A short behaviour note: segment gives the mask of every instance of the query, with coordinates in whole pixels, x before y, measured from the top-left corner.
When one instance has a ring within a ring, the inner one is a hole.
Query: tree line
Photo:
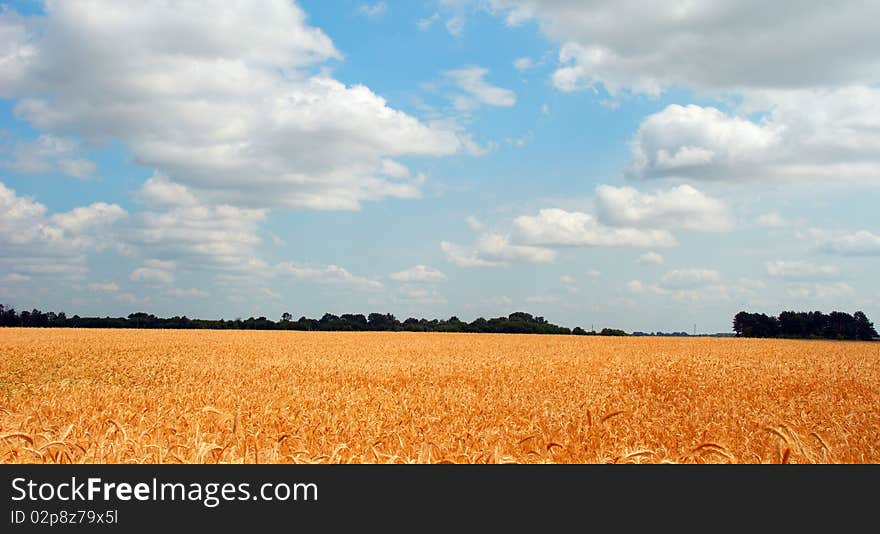
[[[319,319],[304,317],[294,320],[290,313],[284,313],[277,322],[265,317],[227,320],[223,319],[215,320],[196,319],[180,316],[165,318],[142,312],[130,314],[126,317],[81,317],[77,315],[69,317],[63,312],[43,312],[37,309],[18,312],[13,308],[0,305],[0,326],[15,327],[113,328],[174,329],[284,330],[313,331],[402,331],[425,332],[501,333],[582,335],[627,336],[623,330],[604,328],[600,331],[587,331],[580,327],[570,328],[549,323],[545,318],[524,312],[515,312],[506,317],[486,318],[480,317],[469,323],[454,316],[447,319],[418,319],[410,317],[401,322],[393,314],[381,313],[337,315],[326,313]]]
[[[860,340],[867,341],[879,338],[873,324],[861,310],[852,314],[836,311],[826,314],[819,311],[806,312],[784,311],[775,317],[760,313],[752,313],[741,311],[733,319],[733,329],[738,337],[769,338],[829,339],[840,340]]]

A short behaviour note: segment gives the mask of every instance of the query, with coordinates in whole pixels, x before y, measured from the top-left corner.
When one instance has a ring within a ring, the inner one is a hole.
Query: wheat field
[[[880,463],[880,343],[729,339],[632,338],[463,334],[27,329],[0,329],[0,463],[515,463]]]

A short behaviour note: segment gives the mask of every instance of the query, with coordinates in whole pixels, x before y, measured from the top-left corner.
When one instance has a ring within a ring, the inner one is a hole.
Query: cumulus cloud
[[[105,249],[107,244],[115,241],[116,225],[127,217],[127,212],[116,204],[96,203],[49,215],[46,206],[29,197],[21,196],[0,182],[0,239],[0,264],[14,265],[16,270],[36,274],[81,274],[85,272],[85,252]]]
[[[116,293],[120,290],[119,286],[115,283],[111,282],[105,282],[103,283],[92,283],[88,285],[88,289],[95,292],[112,293]]]
[[[457,15],[450,18],[445,22],[445,27],[451,36],[458,37],[462,35],[466,24],[466,20],[462,15]]]
[[[137,197],[150,205],[158,207],[181,206],[193,206],[199,203],[195,196],[184,186],[171,182],[168,177],[160,173],[156,173],[148,179],[141,187],[137,194]]]
[[[845,6],[789,0],[766,3],[729,1],[679,2],[628,0],[611,2],[595,0],[489,0],[489,6],[512,26],[536,19],[545,33],[562,45],[559,58],[562,65],[553,76],[553,82],[560,90],[573,91],[601,85],[611,94],[626,92],[656,95],[672,85],[709,89],[750,88],[797,88],[858,83],[880,79],[880,56],[874,37],[880,6],[871,2],[852,3]]]
[[[473,246],[467,247],[445,241],[441,243],[441,248],[448,262],[461,267],[483,267],[506,266],[512,263],[546,263],[553,262],[556,257],[556,251],[541,247],[513,244],[509,236],[497,233],[486,233],[480,235]]]
[[[441,18],[439,12],[434,12],[431,16],[420,19],[417,22],[417,26],[420,30],[424,31],[428,29],[436,22]]]
[[[581,212],[571,212],[557,208],[541,209],[536,216],[519,216],[513,221],[515,235],[524,242],[534,245],[551,246],[622,246],[645,247],[669,247],[676,245],[676,240],[667,230],[658,229],[616,228],[600,224],[592,214]]]
[[[491,106],[510,107],[516,104],[516,96],[513,91],[490,84],[485,78],[489,71],[485,68],[474,66],[455,70],[446,71],[444,75],[452,81],[464,93],[454,97],[453,102],[456,108],[460,110],[469,110],[484,104]]]
[[[855,290],[849,285],[842,282],[828,284],[797,285],[788,287],[785,293],[791,298],[805,300],[828,300],[844,298],[850,298],[856,294]]]
[[[516,59],[513,64],[515,68],[519,71],[525,71],[533,68],[537,65],[531,57],[525,56]]]
[[[447,280],[446,275],[440,271],[421,264],[406,270],[394,273],[389,276],[392,280],[404,282],[442,282]]]
[[[875,256],[880,255],[880,236],[869,231],[862,230],[851,233],[841,232],[833,232],[817,229],[811,229],[810,233],[814,239],[818,250],[825,253],[846,256]]]
[[[790,225],[792,223],[776,212],[771,212],[760,215],[755,219],[755,224],[761,227],[770,228],[782,228]]]
[[[358,7],[358,13],[368,18],[377,18],[382,16],[387,10],[387,5],[384,1],[380,1],[371,4],[367,3],[360,4]]]
[[[731,226],[728,210],[723,203],[687,185],[678,186],[666,191],[642,192],[630,187],[615,187],[604,185],[597,188],[595,202],[598,217],[590,213],[556,208],[541,208],[536,215],[520,215],[514,219],[509,233],[483,232],[473,247],[467,247],[444,241],[441,247],[448,261],[460,266],[497,266],[519,261],[538,262],[553,262],[556,254],[552,247],[591,247],[623,246],[645,248],[668,247],[677,246],[677,241],[669,230],[679,228],[706,231],[725,231]],[[466,221],[476,231],[482,231],[485,225],[471,217]],[[647,261],[657,261],[657,257],[646,255]]]
[[[664,262],[663,256],[658,253],[651,251],[643,254],[638,258],[637,263],[646,264],[662,265]]]
[[[466,225],[467,224],[471,230],[476,231],[481,231],[485,228],[485,224],[473,215],[470,215],[465,218]]]
[[[243,208],[225,204],[209,205],[199,202],[194,194],[186,187],[168,182],[160,176],[154,176],[143,185],[137,195],[153,208],[133,215],[126,241],[152,257],[173,257],[194,266],[240,270],[252,270],[259,262],[255,248],[261,241],[257,234],[259,226],[267,217],[267,210]]]
[[[754,165],[778,154],[774,149],[780,144],[781,131],[773,126],[756,124],[746,119],[730,116],[715,108],[694,105],[682,106],[674,104],[644,119],[631,143],[632,161],[628,172],[630,177],[641,178],[669,177],[711,180],[727,177],[743,179],[757,176],[743,176],[743,171],[750,170],[755,173]]]
[[[348,86],[324,74],[312,73],[324,61],[342,57],[322,30],[309,26],[299,5],[287,0],[240,2],[211,1],[172,6],[162,1],[133,2],[70,0],[46,2],[46,15],[24,18],[8,10],[0,15],[4,70],[0,83],[0,96],[16,99],[16,113],[40,131],[53,135],[69,131],[93,144],[120,141],[130,149],[137,163],[160,170],[171,181],[198,193],[203,202],[255,207],[294,206],[322,209],[357,209],[361,202],[389,197],[413,198],[419,195],[419,183],[383,174],[383,160],[408,155],[437,156],[455,153],[461,147],[457,133],[427,124],[389,106],[385,100],[363,85]]]
[[[94,174],[96,166],[92,161],[77,156],[78,147],[77,143],[69,139],[52,135],[42,135],[32,141],[17,141],[12,150],[11,159],[0,161],[0,166],[8,168],[13,171],[25,174],[45,174],[53,172],[59,172],[67,176],[83,179],[91,178]]]
[[[669,286],[662,284],[652,284],[643,282],[639,280],[631,280],[624,285],[624,289],[628,292],[637,295],[649,295],[658,296],[684,303],[696,303],[728,301],[737,296],[749,296],[754,292],[749,288],[741,288],[731,289],[724,285],[703,280],[692,280],[685,284]]]
[[[149,267],[141,267],[136,269],[130,274],[129,279],[133,281],[163,285],[173,285],[175,278],[173,273],[165,270]]]
[[[726,205],[688,185],[682,185],[669,190],[650,193],[641,192],[631,187],[615,187],[601,184],[596,191],[596,205],[599,218],[603,223],[620,226],[659,228],[678,228],[707,231],[728,231],[732,225]]]
[[[275,271],[282,276],[289,276],[299,280],[305,280],[323,284],[340,285],[362,290],[380,290],[384,288],[383,284],[377,280],[352,274],[345,268],[335,265],[310,265],[293,262],[286,262],[276,266]]]
[[[880,118],[880,56],[873,22],[880,14],[880,5],[870,2],[852,3],[844,7],[790,0],[775,2],[769,7],[762,3],[718,0],[700,2],[539,0],[487,0],[491,9],[513,26],[535,19],[546,34],[559,43],[559,67],[551,77],[559,91],[606,90],[615,101],[627,94],[658,96],[673,86],[695,89],[703,94],[739,102],[731,113],[707,106],[671,106],[646,118],[633,141],[630,177],[645,178],[665,177],[720,181],[801,180],[857,181],[877,185],[880,174],[880,133],[875,126]]]
[[[875,126],[880,120],[880,89],[873,87],[847,87],[829,90],[765,91],[747,93],[739,112],[727,113],[712,107],[672,105],[644,119],[631,142],[631,164],[626,174],[633,179],[668,178],[708,181],[754,182],[769,179],[794,183],[813,180],[875,184],[880,183],[880,131]],[[762,112],[762,119],[752,119],[745,116],[749,112]]]
[[[809,280],[821,278],[837,277],[840,273],[839,267],[832,265],[817,265],[806,262],[793,260],[778,260],[765,263],[768,275],[775,277],[792,280]]]

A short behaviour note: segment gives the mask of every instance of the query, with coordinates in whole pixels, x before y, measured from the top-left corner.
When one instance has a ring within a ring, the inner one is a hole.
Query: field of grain
[[[880,463],[880,343],[727,339],[629,338],[460,334],[0,329],[0,462],[95,463],[477,462],[556,463],[657,462],[821,463]]]

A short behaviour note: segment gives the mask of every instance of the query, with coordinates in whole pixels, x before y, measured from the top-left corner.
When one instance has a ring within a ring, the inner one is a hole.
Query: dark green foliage
[[[464,322],[454,315],[447,320],[406,318],[402,323],[392,314],[371,313],[367,316],[360,314],[345,314],[338,316],[327,312],[319,320],[303,317],[293,322],[291,313],[285,312],[277,323],[265,317],[228,320],[206,320],[183,317],[161,318],[154,315],[140,312],[117,318],[83,317],[76,315],[69,318],[62,312],[44,314],[38,310],[18,313],[13,309],[0,305],[0,326],[100,328],[189,329],[239,329],[262,330],[337,331],[402,331],[425,332],[498,333],[598,335],[594,332],[587,332],[579,327],[572,329],[551,324],[543,317],[536,317],[526,312],[515,312],[506,317],[486,319],[481,317],[470,323]],[[599,335],[627,335],[623,331],[605,328]]]
[[[617,329],[603,328],[599,335],[604,336],[626,336],[627,334],[622,330]]]
[[[734,317],[733,329],[738,337],[822,339],[855,340],[869,341],[878,337],[873,324],[862,311],[858,311],[851,315],[844,312],[834,311],[827,315],[818,311],[806,312],[784,311],[776,317],[742,311]]]

